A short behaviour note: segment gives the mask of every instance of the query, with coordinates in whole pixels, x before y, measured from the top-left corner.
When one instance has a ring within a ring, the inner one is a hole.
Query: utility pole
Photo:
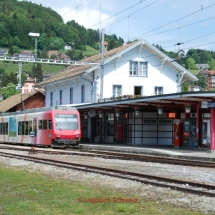
[[[103,86],[104,82],[103,84],[104,80],[103,81],[104,77],[104,29],[102,29],[102,34],[101,49],[101,61],[100,76],[100,102],[103,102]]]
[[[19,78],[18,91],[21,92],[21,79],[22,67],[22,63],[20,60],[18,64],[19,70],[18,69]]]

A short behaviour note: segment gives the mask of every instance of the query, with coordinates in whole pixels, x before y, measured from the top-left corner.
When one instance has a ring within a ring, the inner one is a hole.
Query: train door
[[[196,137],[196,120],[194,119],[186,119],[188,120],[184,120],[183,127],[183,146],[181,147],[191,149],[195,148],[199,146],[199,143]]]
[[[37,118],[33,118],[33,127],[34,137],[31,138],[33,138],[32,141],[33,144],[37,144]]]
[[[17,120],[15,116],[11,117],[9,117],[9,128],[8,141],[14,143],[18,142],[17,141]]]

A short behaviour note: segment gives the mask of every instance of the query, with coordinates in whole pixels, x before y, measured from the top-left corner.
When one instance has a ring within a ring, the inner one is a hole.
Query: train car
[[[23,144],[31,144],[36,145],[57,147],[60,146],[78,146],[81,138],[81,134],[80,115],[75,107],[67,107],[58,106],[54,107],[48,107],[28,110],[16,112],[12,112],[4,113],[0,114],[0,142],[6,143]]]

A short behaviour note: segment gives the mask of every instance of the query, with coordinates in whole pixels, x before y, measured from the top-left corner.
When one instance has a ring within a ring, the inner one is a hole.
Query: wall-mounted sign
[[[208,108],[215,108],[215,102],[208,101]]]
[[[172,119],[176,119],[176,112],[168,112],[167,114],[167,118]]]
[[[215,108],[215,102],[207,101],[202,101],[202,103],[201,107],[204,108]]]

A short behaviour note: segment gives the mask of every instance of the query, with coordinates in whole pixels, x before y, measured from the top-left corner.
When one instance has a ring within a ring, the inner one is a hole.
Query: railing
[[[42,63],[52,64],[67,65],[97,65],[101,63],[93,62],[76,61],[70,60],[64,60],[48,59],[44,59],[40,58],[34,59],[19,57],[0,57],[0,60],[6,61],[21,62],[25,62]]]
[[[133,99],[147,97],[150,95],[121,95],[121,96],[106,98],[104,98],[103,101],[104,102],[117,101],[127,99]],[[99,98],[98,101],[99,104],[101,102]],[[152,95],[150,96],[154,96],[156,95]]]

